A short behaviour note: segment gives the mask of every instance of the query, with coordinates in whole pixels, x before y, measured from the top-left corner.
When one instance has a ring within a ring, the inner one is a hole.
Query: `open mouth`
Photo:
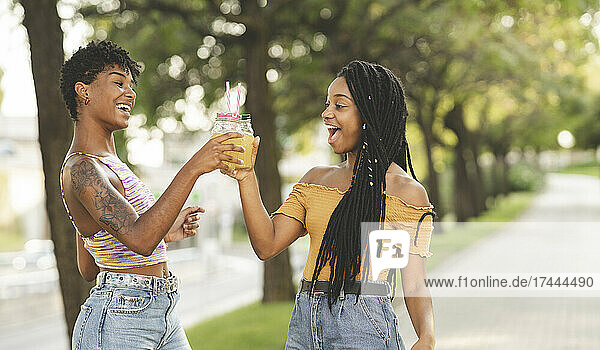
[[[341,134],[341,129],[331,125],[326,125],[327,128],[329,133],[328,143],[331,144],[337,140]]]
[[[120,103],[116,105],[116,108],[121,111],[129,115],[131,111],[131,106],[127,104]]]

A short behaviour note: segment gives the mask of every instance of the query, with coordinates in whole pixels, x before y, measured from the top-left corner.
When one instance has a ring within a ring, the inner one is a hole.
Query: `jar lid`
[[[220,119],[227,119],[237,121],[243,120],[241,121],[247,121],[251,120],[251,115],[249,114],[244,114],[224,113],[217,113],[217,118]]]

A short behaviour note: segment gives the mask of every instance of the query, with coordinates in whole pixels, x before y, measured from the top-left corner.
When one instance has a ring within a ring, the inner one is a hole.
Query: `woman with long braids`
[[[109,41],[92,42],[78,50],[62,67],[60,84],[63,97],[74,123],[74,136],[61,169],[60,182],[64,206],[76,232],[78,268],[83,279],[97,282],[82,306],[73,330],[72,349],[191,349],[174,309],[179,298],[177,278],[170,273],[167,265],[166,242],[180,240],[194,235],[199,215],[204,209],[197,207],[182,208],[199,176],[214,170],[227,167],[222,161],[241,163],[239,159],[226,155],[223,151],[241,151],[241,147],[222,143],[225,139],[243,136],[237,133],[231,133],[209,140],[182,168],[157,201],[150,190],[116,155],[113,132],[127,127],[136,96],[133,88],[141,68],[124,49]]]
[[[279,210],[269,216],[261,201],[256,177],[253,170],[222,171],[238,180],[244,218],[253,249],[261,260],[266,260],[276,255],[306,233],[310,235],[310,248],[289,326],[286,349],[404,349],[404,343],[398,332],[397,320],[388,295],[389,287],[385,273],[361,284],[361,264],[367,262],[361,251],[361,223],[378,222],[387,228],[406,229],[411,236],[410,259],[401,276],[405,302],[418,338],[412,349],[433,349],[435,343],[431,297],[424,283],[426,258],[432,254],[428,251],[432,228],[433,211],[424,188],[406,173],[409,169],[414,177],[406,136],[406,122],[408,115],[402,87],[391,71],[379,65],[360,61],[354,61],[344,67],[329,87],[322,119],[330,134],[328,142],[336,154],[346,154],[346,160],[339,165],[315,167],[303,176]],[[260,139],[254,141],[254,161]],[[394,280],[395,273],[389,273],[390,280]]]

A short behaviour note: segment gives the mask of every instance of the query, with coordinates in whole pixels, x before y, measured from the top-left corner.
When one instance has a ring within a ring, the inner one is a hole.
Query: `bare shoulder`
[[[68,187],[76,193],[78,193],[83,190],[86,186],[93,184],[97,184],[105,182],[110,184],[110,178],[101,165],[99,161],[94,158],[78,154],[70,157],[66,162],[63,174],[65,178],[64,185],[68,183]]]
[[[72,176],[75,174],[79,175],[84,174],[89,174],[92,172],[102,171],[99,162],[95,159],[85,155],[77,154],[70,157],[65,164],[65,172]]]
[[[299,181],[300,183],[315,184],[319,184],[324,185],[323,180],[330,176],[334,171],[340,167],[336,166],[316,166],[309,170]]]
[[[430,204],[426,190],[418,181],[406,175],[394,173],[395,174],[388,174],[386,178],[386,190],[387,194],[398,197],[410,204],[417,206],[429,206]]]
[[[73,154],[75,155],[67,156],[68,158],[65,164],[65,170],[69,169],[70,170],[75,167],[80,166],[83,164],[89,165],[93,165],[98,162],[97,161],[96,159],[84,154]]]

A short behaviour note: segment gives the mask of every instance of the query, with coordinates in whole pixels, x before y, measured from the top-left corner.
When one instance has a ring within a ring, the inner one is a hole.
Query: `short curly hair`
[[[60,87],[63,99],[69,111],[72,120],[78,121],[77,103],[74,85],[78,82],[82,82],[86,84],[90,84],[96,79],[97,75],[108,67],[115,65],[126,71],[130,72],[134,83],[137,83],[137,78],[141,71],[141,66],[129,56],[129,52],[113,42],[112,41],[92,41],[84,47],[80,47],[61,67]]]

